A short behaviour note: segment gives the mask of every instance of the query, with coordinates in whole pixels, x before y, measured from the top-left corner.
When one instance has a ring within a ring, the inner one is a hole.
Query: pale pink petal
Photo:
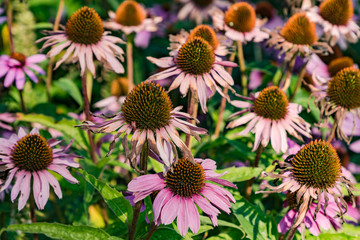
[[[46,60],[46,55],[42,54],[36,54],[31,56],[27,58],[26,59],[26,63],[38,63]]]
[[[43,209],[45,206],[47,202],[49,197],[49,193],[50,189],[49,188],[49,184],[46,177],[43,172],[47,170],[41,170],[43,171],[38,171],[38,174],[41,180],[41,191],[39,195],[39,199],[38,200],[41,206],[39,209]]]
[[[6,87],[6,88],[10,86],[12,84],[15,79],[16,72],[16,68],[11,68],[8,72],[4,80],[4,87]]]
[[[34,171],[32,174],[33,176],[33,196],[36,204],[39,209],[41,209],[41,204],[39,202],[39,197],[41,190],[41,181],[37,173],[37,172]]]
[[[78,180],[71,175],[68,169],[64,166],[56,165],[53,164],[48,166],[48,169],[53,171],[59,174],[65,178],[68,181],[73,184],[77,184],[78,182]]]
[[[16,74],[16,86],[18,90],[22,90],[25,84],[25,75],[22,69],[18,68],[20,69],[17,69]]]
[[[185,198],[185,203],[187,208],[188,214],[189,227],[193,233],[197,233],[199,231],[200,225],[200,216],[198,210],[196,206],[191,198]]]
[[[277,125],[278,125],[276,121],[272,121],[271,134],[271,144],[273,148],[276,152],[277,153],[279,153],[281,148],[281,138]]]
[[[200,209],[208,215],[218,215],[220,212],[217,208],[213,206],[210,202],[201,196],[196,194],[192,196],[192,197],[195,202],[200,208]]]
[[[148,60],[153,63],[162,68],[168,68],[174,66],[175,64],[173,60],[173,57],[165,57],[158,59],[151,57],[147,57]]]
[[[15,176],[16,176],[16,180],[11,192],[11,201],[14,202],[14,201],[17,197],[20,191],[24,177],[25,177],[26,171],[24,170],[20,170],[22,171],[17,172]]]
[[[150,174],[148,175],[140,176],[132,180],[128,185],[128,191],[132,192],[147,191],[154,191],[159,190],[163,188],[165,184],[163,179],[162,174]]]
[[[156,221],[159,219],[163,206],[172,198],[173,194],[168,188],[165,188],[158,193],[153,203],[154,220]]]
[[[45,176],[48,182],[52,187],[55,193],[58,197],[60,200],[62,197],[62,193],[59,182],[58,181],[52,174],[47,171],[43,171],[43,173]]]
[[[160,215],[161,220],[161,224],[162,223],[165,225],[172,223],[178,214],[179,205],[181,202],[181,197],[178,195],[176,195],[170,199],[164,206],[162,211],[161,212],[161,217]]]
[[[32,174],[30,172],[26,172],[26,174],[21,184],[21,191],[20,196],[18,202],[18,209],[19,211],[23,209],[24,208],[29,197],[31,188],[30,184],[31,182],[31,178]]]
[[[182,236],[186,235],[187,232],[189,227],[189,218],[194,216],[190,216],[188,212],[186,201],[186,198],[182,198],[181,196],[179,204],[177,205],[178,213],[177,220],[177,224],[179,231]]]

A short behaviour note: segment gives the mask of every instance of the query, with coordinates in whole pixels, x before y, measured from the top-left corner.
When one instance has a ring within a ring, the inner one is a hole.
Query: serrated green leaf
[[[51,128],[52,128],[59,131],[64,134],[65,137],[69,139],[74,139],[76,144],[80,145],[82,148],[87,149],[88,143],[87,137],[85,133],[87,133],[85,131],[75,127],[75,125],[77,125],[80,123],[75,120],[63,119],[57,122],[52,118],[52,117],[41,114],[29,114],[25,115],[20,113],[19,112],[16,119],[20,121],[38,123],[46,127]]]
[[[133,213],[133,209],[131,205],[128,200],[125,199],[121,192],[119,192],[105,183],[97,179],[93,176],[81,169],[77,170],[83,175],[84,179],[94,187],[101,195],[109,207],[120,220],[124,223],[131,223],[131,221]]]
[[[76,239],[99,240],[107,240],[111,237],[109,234],[100,229],[90,227],[86,226],[79,226],[67,225],[56,223],[33,223],[31,224],[16,224],[8,226],[5,230],[8,231],[21,231],[25,233],[38,233],[44,234],[49,237],[53,239],[70,240]]]
[[[238,220],[241,225],[240,226],[244,231],[250,239],[257,239],[261,240],[270,239],[277,239],[278,232],[277,231],[277,226],[273,219],[267,216],[259,207],[254,205],[250,203],[244,198],[240,197],[240,199],[236,203],[232,205],[232,209],[234,214]]]
[[[221,178],[232,182],[239,182],[246,181],[254,177],[258,177],[263,170],[264,169],[259,168],[245,167],[232,167],[230,168],[219,170],[214,171],[218,173],[224,173],[222,172],[228,171],[228,173]]]
[[[76,84],[71,79],[65,78],[61,78],[55,82],[53,83],[65,91],[78,103],[80,107],[78,108],[83,108],[83,101],[81,93]]]

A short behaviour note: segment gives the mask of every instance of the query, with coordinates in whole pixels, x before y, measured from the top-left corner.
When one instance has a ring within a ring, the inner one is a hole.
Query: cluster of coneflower
[[[199,25],[189,32],[183,31],[176,35],[170,35],[169,56],[161,58],[146,57],[162,70],[136,86],[133,80],[132,46],[135,33],[142,31],[154,32],[162,18],[147,16],[146,10],[136,1],[124,0],[115,12],[110,13],[110,20],[103,22],[95,10],[88,7],[82,7],[69,18],[64,29],[45,32],[49,35],[37,41],[44,42],[42,50],[52,47],[47,54],[48,59],[63,53],[56,63],[55,69],[64,63],[80,63],[86,120],[79,126],[88,132],[90,154],[96,164],[94,139],[91,133],[114,133],[108,154],[111,155],[120,140],[125,155],[134,169],[141,175],[130,182],[127,190],[133,194],[135,204],[134,219],[138,218],[142,200],[151,194],[153,198],[153,221],[155,225],[170,224],[177,218],[177,226],[181,235],[186,235],[189,227],[194,234],[200,229],[200,216],[198,207],[209,217],[215,227],[221,210],[229,214],[231,205],[235,200],[232,194],[221,186],[237,188],[232,182],[221,179],[223,175],[215,173],[217,163],[210,159],[195,158],[191,151],[191,136],[200,141],[200,135],[208,134],[207,130],[196,126],[199,102],[202,112],[207,113],[207,101],[218,92],[223,98],[221,106],[225,106],[227,101],[240,110],[231,115],[227,128],[245,127],[237,134],[243,136],[253,133],[255,137],[252,147],[256,154],[253,167],[258,167],[262,151],[268,146],[269,142],[276,153],[289,154],[289,135],[306,144],[284,160],[275,160],[272,172],[263,172],[262,175],[282,182],[277,185],[263,182],[262,186],[269,189],[257,193],[270,193],[274,192],[286,194],[289,211],[286,219],[280,222],[279,231],[284,234],[288,232],[287,239],[292,239],[298,229],[303,232],[306,225],[315,236],[320,233],[319,226],[326,228],[332,224],[340,227],[349,206],[340,187],[345,186],[351,198],[355,188],[341,165],[341,160],[332,144],[335,138],[350,143],[352,138],[341,130],[347,113],[353,114],[353,118],[360,117],[360,70],[355,67],[353,61],[334,61],[329,65],[328,76],[319,75],[313,61],[314,56],[332,54],[333,46],[340,40],[354,42],[360,37],[360,29],[352,19],[354,11],[351,0],[324,0],[318,8],[305,1],[287,21],[284,25],[271,30],[265,27],[270,20],[257,18],[257,9],[245,1],[233,4],[220,0],[206,1],[184,0],[185,4],[179,13],[179,20],[191,16]],[[58,197],[62,196],[59,184],[48,170],[57,172],[70,182],[77,183],[66,167],[79,167],[74,154],[65,154],[71,144],[61,150],[52,148],[61,142],[54,139],[47,140],[35,129],[28,134],[21,128],[18,133],[7,139],[0,139],[0,172],[6,172],[6,180],[0,180],[0,192],[7,190],[14,176],[16,180],[11,192],[12,202],[20,194],[18,209],[23,209],[32,191],[38,209],[43,209],[49,197],[49,184],[53,187]],[[265,42],[283,58],[282,77],[258,92],[248,94],[249,89],[243,47],[248,42]],[[103,64],[105,69],[121,74],[126,71],[122,64],[125,53],[117,44],[126,44],[127,78],[115,79],[112,85],[112,98],[97,104],[108,108],[101,114],[91,114],[86,84],[88,76],[96,76],[95,60]],[[27,56],[13,51],[10,56],[2,56],[0,60],[0,77],[5,76],[4,87],[9,87],[15,80],[17,88],[22,91],[25,81],[25,74],[36,83],[37,77],[30,69],[43,73],[35,63],[45,60],[43,55]],[[312,141],[311,125],[301,117],[302,107],[293,101],[302,83],[311,90],[321,114],[320,127],[331,127],[327,139]],[[188,96],[188,113],[181,111],[183,106],[174,106],[167,92],[178,90],[183,97]],[[288,97],[292,73],[296,58],[303,61],[294,92]],[[147,163],[150,155],[162,163],[164,168],[163,173],[147,174]],[[231,69],[240,67],[242,95],[237,93]],[[167,91],[155,82],[171,78],[171,83]],[[103,29],[122,32],[126,38],[126,42]],[[136,221],[129,225],[129,239],[133,239],[136,229]],[[246,197],[251,196],[253,179],[247,184]],[[210,16],[213,20],[213,27],[200,24]],[[222,123],[224,107],[220,111],[216,136]],[[316,24],[322,27],[324,33],[321,39],[316,32]],[[312,71],[311,81],[305,82],[306,73]],[[185,143],[179,134],[179,130],[186,134]],[[233,63],[237,55],[239,64]],[[125,85],[129,87],[125,90],[121,88]]]

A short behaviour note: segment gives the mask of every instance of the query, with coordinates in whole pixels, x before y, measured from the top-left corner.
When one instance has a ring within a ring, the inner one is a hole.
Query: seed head
[[[131,0],[126,0],[120,4],[116,12],[115,21],[120,24],[124,26],[137,26],[141,24],[144,20],[146,17],[145,11],[141,5],[135,1]]]
[[[352,19],[354,11],[353,7],[352,0],[326,0],[320,4],[319,13],[320,14],[322,18],[331,23],[334,25],[347,25],[347,24],[351,18]]]
[[[285,39],[285,40],[294,44],[305,45],[310,45],[314,44],[317,40],[318,38],[316,34],[316,27],[314,23],[309,20],[305,13],[297,13],[290,17],[288,21],[281,30],[280,33]]]
[[[256,24],[256,15],[255,11],[251,5],[245,2],[239,2],[234,4],[229,8],[225,14],[225,19],[224,17],[225,24],[239,32],[246,33],[244,32],[249,32],[253,30]]]

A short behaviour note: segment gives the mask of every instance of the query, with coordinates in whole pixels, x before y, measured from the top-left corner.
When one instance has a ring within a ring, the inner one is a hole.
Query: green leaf
[[[55,82],[53,83],[65,91],[78,103],[80,107],[78,108],[83,108],[83,100],[80,91],[75,83],[71,79],[65,78],[61,78]]]
[[[80,145],[82,148],[87,149],[88,143],[87,137],[85,133],[87,133],[85,131],[75,127],[75,125],[77,125],[80,123],[73,119],[72,120],[64,119],[63,119],[58,122],[57,122],[51,117],[41,114],[30,114],[26,115],[19,113],[18,112],[17,119],[17,120],[27,122],[31,122],[38,123],[46,127],[54,129],[60,131],[65,137],[69,139],[73,139],[74,138],[76,144]]]
[[[93,176],[81,169],[77,170],[83,175],[84,179],[94,187],[101,195],[104,199],[104,200],[117,217],[124,223],[132,222],[131,221],[133,213],[133,209],[131,205],[127,199],[125,199],[121,192],[119,192],[105,183],[97,179]]]
[[[264,169],[259,168],[245,167],[232,167],[230,168],[219,170],[214,171],[218,173],[224,173],[222,172],[228,171],[228,173],[221,178],[232,182],[239,182],[246,181],[254,177],[258,177],[263,170]]]
[[[233,212],[236,217],[240,223],[242,228],[250,239],[257,239],[261,240],[270,239],[277,239],[277,226],[273,219],[265,214],[259,207],[254,205],[250,203],[244,198],[240,197],[240,199],[232,206]]]
[[[5,230],[8,231],[21,231],[27,233],[39,233],[44,234],[49,237],[54,239],[69,240],[77,239],[98,240],[106,240],[110,239],[110,235],[102,230],[100,229],[90,227],[86,226],[81,226],[65,225],[57,223],[34,223],[30,224],[16,224],[8,226]]]
[[[146,197],[144,200],[144,205],[145,203],[147,218],[150,220],[148,221],[153,221],[154,217],[153,216],[153,210],[151,198],[150,196]]]
[[[233,223],[218,219],[217,224],[218,222],[218,226],[227,227],[233,228],[241,231],[242,233],[243,231],[243,229],[238,225]],[[212,223],[210,219],[209,218],[209,217],[204,216],[200,216],[201,223],[203,224],[207,224],[212,225]]]

